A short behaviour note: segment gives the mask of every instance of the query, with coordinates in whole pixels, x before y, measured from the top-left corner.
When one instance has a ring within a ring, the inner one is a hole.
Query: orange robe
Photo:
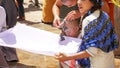
[[[112,0],[106,0],[108,4],[110,11],[109,13],[108,13],[112,21],[112,22],[114,26],[114,4],[110,1]]]
[[[52,11],[53,4],[54,4],[56,0],[43,0],[43,4],[42,17],[42,21],[45,23],[52,23],[54,18]]]

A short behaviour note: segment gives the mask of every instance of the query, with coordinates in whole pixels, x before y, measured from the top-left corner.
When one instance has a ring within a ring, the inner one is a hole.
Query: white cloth
[[[17,24],[15,27],[5,31],[5,32],[0,33],[0,45],[10,47],[17,48],[31,52],[41,54],[52,56],[56,54],[54,53],[60,52],[64,52],[68,54],[75,53],[76,53],[81,42],[81,39],[76,38],[66,37],[64,35],[65,40],[64,41],[60,41],[60,37],[59,34],[57,34],[43,30],[32,27],[22,24]]]
[[[91,47],[86,50],[91,56],[90,58],[91,68],[114,68],[114,56],[113,51],[112,51],[108,53],[106,53],[99,49],[94,47]],[[84,19],[82,24],[83,28],[82,26],[82,32],[81,33],[83,34],[81,34],[83,38],[84,34],[84,30],[85,26],[86,26],[90,23],[89,22],[99,17],[100,13],[100,11],[98,10],[96,11],[89,16]]]

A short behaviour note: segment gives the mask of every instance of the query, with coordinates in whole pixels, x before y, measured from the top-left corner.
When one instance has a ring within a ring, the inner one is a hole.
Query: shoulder
[[[86,21],[90,21],[88,22],[95,20],[93,19],[97,19],[100,15],[100,10],[97,10],[91,14],[84,19],[83,22]]]
[[[108,14],[109,13],[107,13],[103,11],[102,12],[102,18],[107,19],[109,19],[110,18]]]

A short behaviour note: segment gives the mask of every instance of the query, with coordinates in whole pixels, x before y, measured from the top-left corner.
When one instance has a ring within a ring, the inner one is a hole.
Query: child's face
[[[76,1],[77,0],[61,0],[63,4],[69,7],[73,6]]]
[[[68,36],[73,37],[77,37],[79,33],[79,26],[75,26],[72,24],[71,23],[71,22],[66,23],[68,22],[65,23],[65,27],[64,31],[67,37]]]
[[[90,0],[79,0],[77,1],[78,5],[78,6],[80,13],[84,15],[85,14],[93,7],[92,1],[91,3]]]

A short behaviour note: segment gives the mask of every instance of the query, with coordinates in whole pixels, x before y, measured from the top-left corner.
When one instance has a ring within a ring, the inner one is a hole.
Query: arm
[[[55,4],[54,4],[52,9],[54,17],[53,24],[53,26],[58,27],[59,27],[60,23],[60,16],[59,18],[60,12],[60,8],[62,5],[62,4],[61,0],[56,0]]]
[[[55,58],[62,62],[65,61],[69,60],[78,59],[86,58],[92,56],[86,51],[81,51],[83,52],[79,52],[75,54],[71,55],[67,55],[63,53],[56,54]]]

